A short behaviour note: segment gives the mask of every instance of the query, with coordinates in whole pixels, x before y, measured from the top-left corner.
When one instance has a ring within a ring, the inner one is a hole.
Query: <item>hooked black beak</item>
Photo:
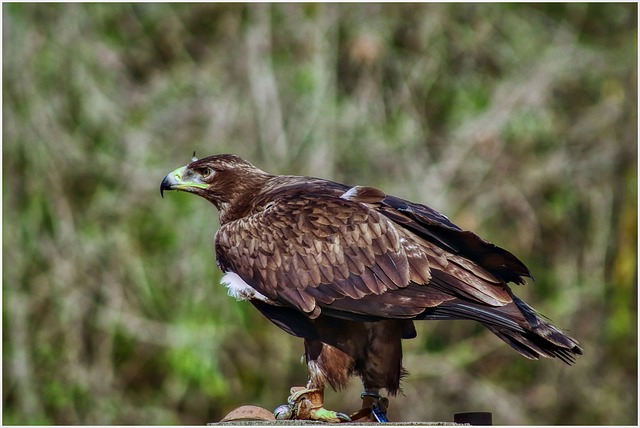
[[[164,190],[171,190],[171,185],[169,180],[167,176],[161,181],[160,191],[162,199],[164,197],[163,194]]]
[[[165,176],[161,183],[160,187],[161,197],[164,197],[163,194],[165,190],[177,190],[180,186],[185,184],[182,180],[183,176],[186,166],[183,166],[171,172]]]

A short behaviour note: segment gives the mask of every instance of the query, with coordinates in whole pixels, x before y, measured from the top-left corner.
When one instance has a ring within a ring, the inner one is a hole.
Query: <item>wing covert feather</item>
[[[409,317],[456,297],[493,306],[502,306],[512,301],[510,290],[496,276],[474,262],[458,254],[447,245],[440,246],[440,241],[415,234],[416,226],[404,229],[412,221],[401,211],[392,211],[389,205],[383,206],[384,194],[371,188],[359,188],[347,197],[317,196],[295,194],[273,200],[261,211],[222,226],[216,237],[216,249],[222,253],[230,268],[264,295],[276,302],[295,307],[311,316],[319,314],[319,305],[337,310],[380,317]],[[434,210],[427,224],[419,227],[428,227],[442,218]]]
[[[216,238],[216,248],[223,256],[230,268],[264,295],[276,301],[293,306],[309,314],[319,314],[317,303],[328,304],[343,298],[359,299],[368,295],[377,295],[407,286],[410,281],[409,263],[396,230],[387,218],[363,204],[339,198],[295,195],[272,203],[265,209],[254,214],[226,224],[219,229]]]

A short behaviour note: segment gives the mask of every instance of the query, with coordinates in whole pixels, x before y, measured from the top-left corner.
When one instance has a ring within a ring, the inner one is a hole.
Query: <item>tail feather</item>
[[[479,322],[521,354],[530,359],[539,359],[540,357],[557,358],[570,365],[574,363],[577,357],[583,352],[577,341],[564,333],[538,315],[536,311],[524,302],[514,296],[514,302],[498,308],[456,299],[447,302],[443,302],[440,306],[428,309],[416,318],[421,319],[467,319]]]
[[[572,344],[559,345],[556,341],[552,342],[534,332],[521,333],[503,329],[498,329],[493,326],[485,324],[486,327],[514,349],[527,358],[536,360],[541,357],[552,358],[558,358],[569,365],[574,364],[577,356],[582,355],[582,350],[573,339],[568,336],[564,335],[564,337],[570,340]]]
[[[514,296],[514,302],[524,315],[527,321],[530,325],[534,333],[549,342],[556,345],[562,349],[567,349],[572,350],[574,354],[582,355],[582,350],[576,340],[567,335],[551,324],[543,319],[535,310],[520,299]]]

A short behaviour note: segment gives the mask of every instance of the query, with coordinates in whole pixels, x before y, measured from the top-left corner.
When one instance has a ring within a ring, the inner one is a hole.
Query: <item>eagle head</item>
[[[220,212],[221,220],[227,217],[234,211],[243,206],[243,202],[249,200],[262,186],[267,179],[271,176],[240,157],[229,154],[221,154],[199,159],[193,158],[191,163],[176,169],[168,174],[162,181],[160,188],[161,196],[165,190],[172,190],[188,192],[202,197],[213,203]]]

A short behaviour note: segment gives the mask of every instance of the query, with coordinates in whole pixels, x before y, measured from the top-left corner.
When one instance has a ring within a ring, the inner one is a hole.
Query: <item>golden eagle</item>
[[[415,337],[414,320],[475,320],[527,358],[556,357],[570,365],[582,351],[577,341],[565,334],[538,315],[536,311],[513,294],[507,283],[523,284],[531,274],[527,267],[511,253],[452,223],[448,218],[429,207],[386,194],[372,187],[350,186],[319,178],[273,175],[263,171],[238,156],[224,154],[198,159],[169,173],[161,183],[161,190],[178,190],[200,195],[219,209],[220,227],[215,237],[216,258],[230,295],[250,302],[271,321],[288,333],[304,339],[309,378],[306,388],[292,389],[288,407],[277,412],[280,418],[307,418],[329,421],[349,420],[346,415],[323,409],[323,393],[326,383],[337,389],[345,387],[351,374],[360,376],[364,387],[363,399],[379,419],[384,420],[386,400],[378,394],[383,387],[391,396],[398,392],[403,374],[401,340]]]

